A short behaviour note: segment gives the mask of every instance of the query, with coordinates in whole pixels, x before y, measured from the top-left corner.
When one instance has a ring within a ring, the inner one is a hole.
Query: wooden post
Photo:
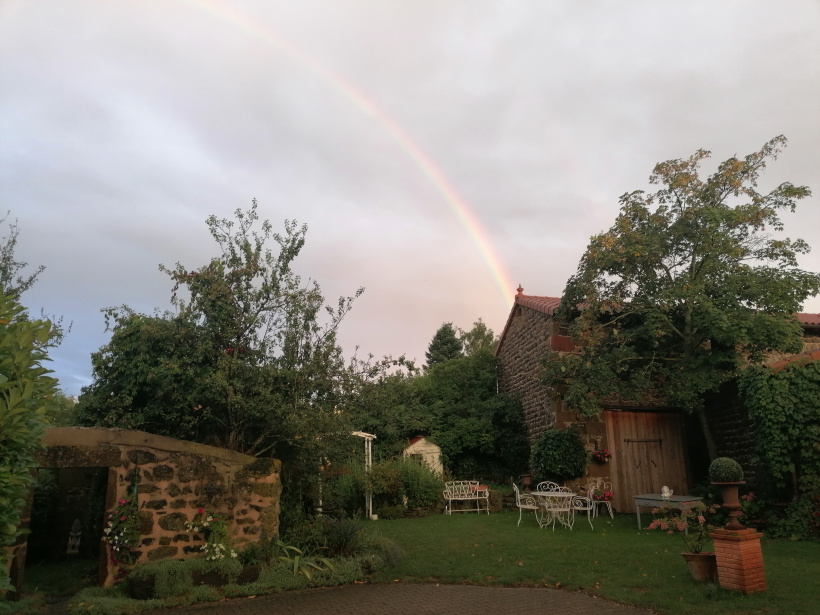
[[[763,535],[754,529],[734,530],[719,529],[710,534],[714,543],[714,548],[717,560],[719,584],[724,589],[734,590],[749,594],[767,590],[760,539]]]

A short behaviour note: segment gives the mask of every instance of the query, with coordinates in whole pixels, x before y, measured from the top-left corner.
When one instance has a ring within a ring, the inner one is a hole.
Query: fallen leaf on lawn
[[[518,564],[519,566],[523,566],[524,564],[524,562],[523,561],[519,561]]]

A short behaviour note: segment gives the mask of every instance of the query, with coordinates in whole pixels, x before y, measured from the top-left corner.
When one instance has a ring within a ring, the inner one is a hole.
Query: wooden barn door
[[[659,492],[664,485],[674,490],[675,494],[686,494],[688,487],[687,469],[681,416],[674,412],[640,412],[606,411],[605,415],[608,443],[613,454],[610,471],[614,493],[613,505],[620,512],[634,512],[633,495]]]

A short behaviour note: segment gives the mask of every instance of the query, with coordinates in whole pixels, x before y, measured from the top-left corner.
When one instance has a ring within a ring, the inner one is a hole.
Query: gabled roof
[[[498,356],[506,337],[507,332],[511,324],[517,306],[523,306],[553,317],[556,309],[560,306],[561,301],[561,297],[529,296],[523,294],[523,289],[520,285],[514,298],[514,303],[500,337],[499,343],[494,354]]]

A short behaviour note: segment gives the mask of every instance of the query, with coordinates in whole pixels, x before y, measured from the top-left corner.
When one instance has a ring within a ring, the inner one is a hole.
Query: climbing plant
[[[777,488],[779,499],[791,492],[792,502],[780,524],[774,523],[775,530],[780,526],[784,535],[804,537],[814,532],[811,522],[820,502],[820,395],[820,360],[807,363],[796,363],[778,371],[759,366],[749,368],[741,376],[739,385],[751,418],[755,420],[758,457],[767,474]]]

